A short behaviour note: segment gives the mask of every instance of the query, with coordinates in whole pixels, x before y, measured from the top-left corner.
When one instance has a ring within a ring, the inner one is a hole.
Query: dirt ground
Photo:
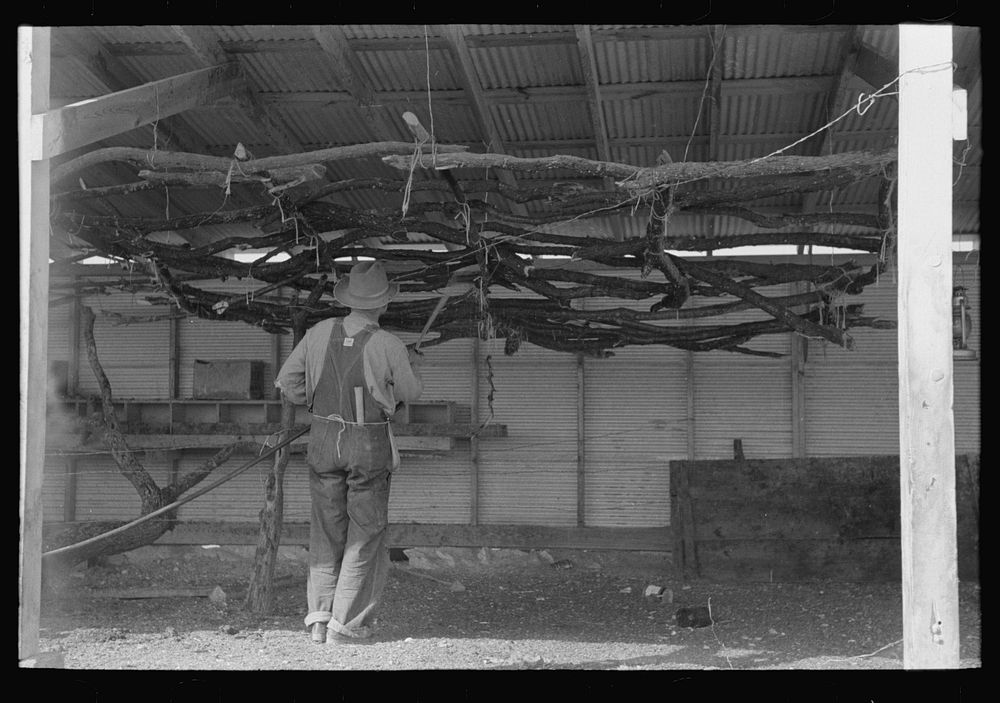
[[[452,669],[485,670],[556,669],[572,670],[787,669],[902,669],[901,591],[898,583],[684,583],[670,576],[667,563],[633,554],[631,561],[601,553],[500,550],[408,550],[409,561],[394,561],[376,636],[369,644],[313,644],[304,629],[306,567],[303,553],[284,555],[278,563],[274,612],[266,617],[252,616],[241,609],[250,569],[248,556],[221,547],[117,557],[101,565],[79,566],[57,592],[44,595],[41,616],[41,651],[61,653],[65,669],[158,670],[375,670]],[[963,669],[981,668],[980,585],[964,582],[960,587],[960,656]],[[684,607],[709,607],[713,624],[702,627],[678,627],[675,612]],[[644,595],[651,584],[666,589],[661,597]]]

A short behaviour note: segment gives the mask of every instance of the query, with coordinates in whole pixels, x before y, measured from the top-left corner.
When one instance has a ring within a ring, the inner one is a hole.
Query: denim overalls
[[[311,514],[306,626],[325,621],[329,628],[346,636],[367,637],[390,569],[386,533],[392,455],[387,417],[372,396],[365,381],[363,351],[376,326],[367,327],[353,337],[346,337],[341,320],[333,325],[324,366],[313,397],[311,430],[307,456],[310,472]],[[364,410],[358,414],[358,401]]]

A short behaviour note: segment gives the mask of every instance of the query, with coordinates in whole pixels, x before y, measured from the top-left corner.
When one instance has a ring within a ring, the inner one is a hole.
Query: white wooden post
[[[39,118],[47,112],[49,94],[50,29],[46,28],[18,27],[18,114],[19,202],[19,310],[20,314],[19,415],[20,486],[19,505],[20,528],[19,543],[19,662],[38,655],[41,580],[42,494],[45,442],[47,363],[49,219],[49,162],[42,154]]]
[[[899,31],[899,66],[898,319],[902,584],[904,652],[904,669],[957,668],[959,664],[959,640],[956,517],[951,299],[952,287],[952,27],[945,25],[901,25]]]

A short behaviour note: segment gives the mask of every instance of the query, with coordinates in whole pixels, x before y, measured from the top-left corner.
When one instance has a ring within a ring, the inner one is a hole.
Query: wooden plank
[[[704,79],[687,80],[609,83],[601,86],[601,99],[606,102],[692,100],[701,99],[705,85]],[[532,86],[521,88],[480,88],[479,95],[488,105],[537,104],[561,104],[582,105],[587,99],[586,87],[582,85],[559,85],[555,86]],[[834,76],[830,75],[733,79],[726,80],[726,95],[744,97],[759,95],[778,96],[825,92]],[[353,95],[342,91],[288,91],[274,92],[262,91],[256,95],[261,103],[268,106],[346,105],[357,103]],[[372,94],[377,104],[396,104],[400,106],[426,103],[426,89],[418,90],[379,90]],[[468,103],[468,96],[464,90],[434,89],[434,105],[457,107]],[[728,139],[765,139],[764,135],[740,135]],[[686,143],[689,136],[654,138]],[[802,132],[790,135],[791,141],[803,137]],[[772,138],[787,143],[780,132]],[[726,34],[731,36],[731,27]],[[612,144],[617,142],[609,137]]]
[[[839,581],[892,581],[898,578],[900,561],[898,542],[892,538],[852,540],[715,540],[699,541],[699,553],[703,579],[723,581],[760,581],[793,582],[829,580],[831,574],[836,574]]]
[[[278,371],[283,363],[281,352],[282,342],[282,335],[275,333],[271,335],[271,361],[273,372],[273,376],[277,376]],[[280,389],[272,384],[268,394],[271,400],[280,401],[281,395]],[[267,411],[265,411],[265,418],[269,419]],[[282,292],[279,288],[279,295]]]
[[[696,484],[701,487],[733,485],[733,476],[742,476],[746,480],[767,480],[779,485],[800,483],[817,488],[847,484],[866,485],[880,477],[893,478],[898,468],[900,459],[896,456],[854,456],[775,460],[751,459],[740,462],[732,460],[705,460],[694,462],[672,461],[671,467],[690,462],[697,478]]]
[[[807,337],[791,332],[790,337],[790,347],[791,403],[792,457],[797,458],[804,458],[806,453],[806,369],[808,342]],[[798,283],[793,286],[794,293],[808,293],[809,285]]]
[[[45,113],[41,121],[41,153],[48,158],[151,123],[155,121],[214,101],[231,94],[245,82],[238,64],[228,63],[198,70],[76,103]]]
[[[80,296],[74,295],[71,303],[69,337],[68,347],[67,382],[66,392],[69,397],[75,397],[79,391],[81,324],[81,305]]]
[[[256,97],[248,83],[244,81],[241,89],[235,92],[234,97],[248,123],[262,132],[269,145],[277,151],[287,153],[295,153],[303,151],[301,145],[274,115],[273,111]],[[209,26],[170,26],[173,32],[204,65],[211,65],[230,61],[230,57],[220,43],[214,31]]]
[[[249,434],[217,434],[126,434],[125,439],[131,450],[136,452],[151,451],[157,452],[168,451],[214,449],[235,443],[240,445],[237,449],[237,453],[254,453],[260,450],[265,441],[273,440],[273,433],[261,434]],[[407,435],[395,437],[399,450],[416,451],[446,452],[454,449],[454,439],[450,437]],[[70,443],[51,444],[49,448],[62,450],[85,449],[95,452],[106,452],[102,440],[96,439],[87,445],[78,445],[72,437]],[[292,453],[304,453],[309,439],[303,438],[290,444]]]
[[[389,546],[402,548],[442,546],[529,549],[557,548],[671,552],[671,530],[666,527],[642,528],[553,527],[545,526],[501,525],[412,524],[391,523],[388,528]],[[157,540],[156,544],[208,544],[233,545],[256,544],[258,525],[254,522],[218,522],[184,521]],[[285,523],[281,543],[285,545],[308,545],[309,523]]]
[[[721,25],[712,25],[709,30],[711,43],[710,56],[709,82],[706,108],[709,137],[708,161],[721,161],[720,142],[721,130],[723,68],[725,59],[725,45],[724,41],[725,27]],[[715,216],[708,216],[708,236],[715,237],[718,231],[719,218]]]
[[[168,322],[169,326],[168,337],[168,397],[175,400],[179,395],[180,375],[180,363],[179,318],[173,317]]]
[[[19,660],[23,661],[38,654],[41,584],[42,490],[45,457],[48,354],[48,287],[49,219],[49,163],[32,142],[37,120],[48,108],[50,69],[50,29],[21,26],[17,35],[18,69],[18,109],[19,254],[19,474],[19,617],[18,638]]]
[[[124,600],[143,599],[176,598],[208,598],[215,588],[175,588],[171,589],[159,588],[132,588],[130,589],[115,589],[98,591],[93,593],[94,597],[120,599]]]
[[[326,54],[339,83],[354,99],[377,141],[400,141],[401,130],[394,128],[385,112],[385,108],[378,104],[374,96],[374,91],[364,74],[364,69],[354,51],[350,46],[342,27],[335,25],[315,25],[313,29],[313,36]]]
[[[574,29],[576,35],[581,67],[586,88],[587,103],[599,159],[605,161],[613,161],[609,143],[608,131],[604,114],[599,78],[590,25],[575,25]],[[610,220],[610,225],[615,241],[621,241],[625,238],[620,217],[615,217]],[[616,187],[613,180],[606,177],[603,181],[605,191],[613,191]]]
[[[451,52],[457,61],[457,73],[471,107],[482,132],[486,138],[487,149],[490,153],[499,154],[506,153],[503,140],[490,112],[481,84],[478,78],[466,37],[460,25],[444,25],[438,28],[439,33],[444,36]],[[512,187],[518,186],[515,177],[507,169],[495,169],[498,180]],[[527,209],[523,204],[507,201],[512,213],[522,216],[527,215]]]
[[[680,467],[678,475],[678,502],[680,522],[682,526],[683,542],[682,574],[686,578],[693,576],[697,577],[701,575],[699,556],[697,548],[697,533],[690,491],[690,465],[685,464]]]
[[[399,436],[395,438],[397,446],[400,451],[429,451],[446,452],[454,449],[454,439],[448,437],[412,436]]]
[[[904,669],[959,667],[959,624],[956,533],[952,329],[951,314],[952,274],[952,27],[947,25],[900,25],[899,40],[898,254],[897,272],[898,284],[899,405],[901,473],[902,576],[904,641]]]
[[[842,55],[839,72],[834,78],[826,99],[826,110],[816,128],[821,127],[844,113],[851,99],[856,98],[845,91],[849,85],[856,66],[865,28],[858,26],[845,36],[841,51]],[[831,154],[834,138],[838,131],[836,126],[823,131],[816,142],[815,155]],[[803,196],[801,210],[805,212],[814,212],[822,196],[822,191],[808,193]]]
[[[63,518],[64,522],[72,522],[76,520],[76,505],[79,464],[77,457],[71,456],[67,456],[64,460],[64,468]]]
[[[698,546],[709,539],[816,539],[899,538],[898,510],[885,509],[898,499],[898,492],[887,486],[874,495],[863,495],[804,498],[800,495],[777,496],[765,501],[752,493],[743,499],[732,495],[727,501],[691,495],[695,528],[699,537]]]

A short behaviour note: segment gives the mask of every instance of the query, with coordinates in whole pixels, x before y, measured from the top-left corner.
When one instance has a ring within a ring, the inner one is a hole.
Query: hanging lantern
[[[953,288],[952,310],[953,324],[953,348],[955,358],[976,358],[975,351],[968,348],[968,340],[971,335],[972,321],[965,287],[957,286]]]

